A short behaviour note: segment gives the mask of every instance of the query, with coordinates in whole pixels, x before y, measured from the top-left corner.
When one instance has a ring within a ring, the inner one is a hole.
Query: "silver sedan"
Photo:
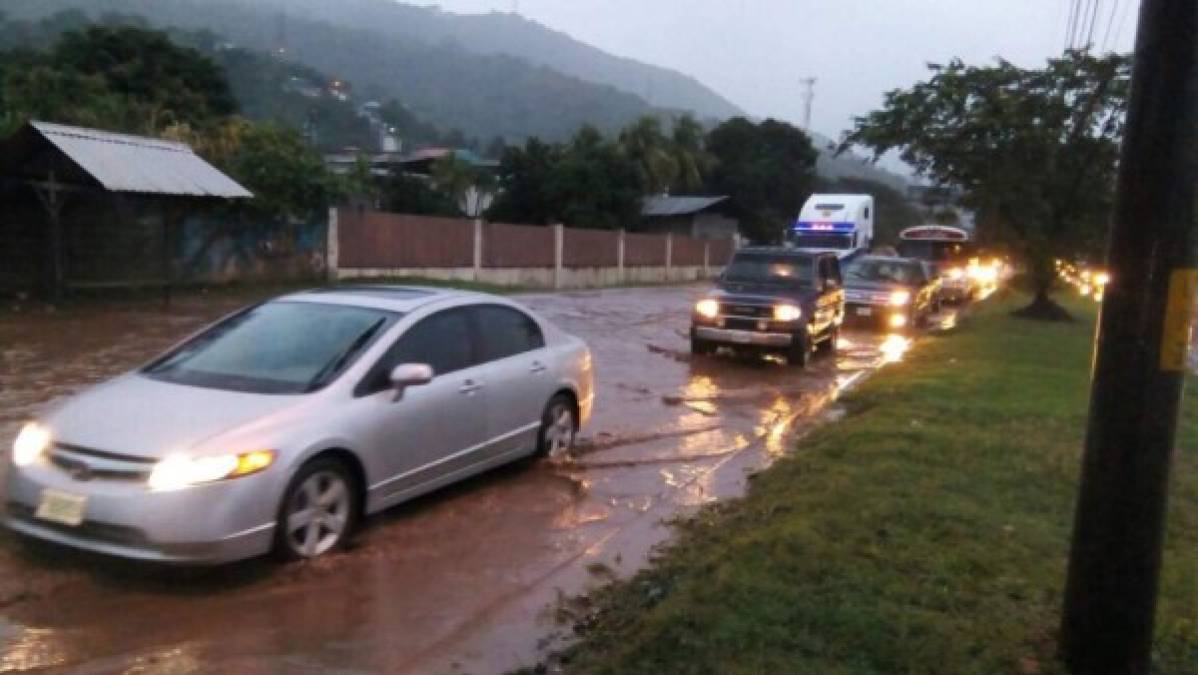
[[[318,556],[343,545],[359,518],[521,457],[566,453],[591,412],[593,400],[592,358],[586,345],[515,303],[499,297],[449,290],[365,285],[296,293],[246,308],[196,334],[146,366],[76,395],[24,425],[14,443],[8,477],[6,525],[24,535],[112,555],[166,562],[219,563],[274,552],[293,559]]]

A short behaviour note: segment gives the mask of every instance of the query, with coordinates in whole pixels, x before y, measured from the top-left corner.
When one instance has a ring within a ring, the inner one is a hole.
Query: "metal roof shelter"
[[[727,200],[729,196],[672,196],[664,195],[645,198],[642,207],[642,216],[649,217],[662,217],[694,214]]]
[[[53,295],[61,295],[64,283],[61,211],[64,198],[72,192],[91,192],[135,195],[163,200],[163,280],[168,299],[170,284],[169,241],[170,201],[178,205],[179,200],[224,200],[253,198],[252,193],[196,155],[188,145],[182,143],[36,121],[31,121],[0,143],[0,180],[28,185],[34,189],[49,217],[52,241]]]

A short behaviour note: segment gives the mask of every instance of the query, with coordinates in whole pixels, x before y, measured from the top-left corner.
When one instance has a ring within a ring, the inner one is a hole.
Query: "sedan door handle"
[[[472,380],[466,380],[459,388],[459,392],[465,394],[471,394],[482,389],[485,385],[483,383]]]
[[[534,361],[530,368],[530,372],[535,374],[545,372],[548,368],[547,366],[539,361]]]

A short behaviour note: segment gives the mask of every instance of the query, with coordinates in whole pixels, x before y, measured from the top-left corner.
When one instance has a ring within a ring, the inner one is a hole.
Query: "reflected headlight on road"
[[[909,291],[903,290],[896,290],[889,295],[888,301],[891,306],[899,307],[907,305],[911,299],[911,295]]]
[[[790,304],[781,304],[775,306],[773,312],[775,320],[783,322],[790,322],[798,320],[801,316],[801,309],[797,306]]]
[[[1095,274],[1093,278],[1094,284],[1099,287],[1103,287],[1110,283],[1110,277],[1108,273],[1104,272],[1100,272]]]
[[[700,315],[706,318],[712,319],[717,317],[719,313],[719,304],[716,300],[708,298],[699,301],[695,306],[695,312]]]
[[[192,457],[177,455],[167,457],[155,465],[148,480],[149,487],[156,491],[176,490],[195,485],[244,476],[262,471],[272,464],[276,456],[274,451],[265,450],[238,454],[233,454]]]
[[[29,422],[22,427],[12,446],[12,455],[13,463],[17,466],[27,466],[41,457],[50,446],[52,437],[49,429],[43,425],[35,422]]]
[[[965,277],[965,271],[961,268],[950,268],[945,272],[945,276],[952,280],[959,280]]]

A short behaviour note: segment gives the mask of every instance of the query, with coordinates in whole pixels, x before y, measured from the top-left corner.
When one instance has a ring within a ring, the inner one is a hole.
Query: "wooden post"
[[[481,273],[484,250],[484,224],[482,218],[475,218],[473,222],[473,277],[475,281],[479,281],[481,277]]]
[[[334,206],[329,208],[328,217],[328,226],[326,234],[326,275],[329,282],[336,282],[338,277],[339,261],[339,208]]]
[[[51,271],[49,276],[50,284],[51,299],[58,302],[62,297],[65,285],[65,257],[63,249],[63,230],[61,220],[62,201],[60,184],[57,182],[55,172],[51,168],[46,182],[41,184],[35,184],[34,190],[47,213],[49,221],[50,237],[50,261]]]
[[[673,233],[667,233],[665,243],[665,281],[670,281],[671,279],[672,265]]]
[[[625,275],[626,231],[623,229],[618,230],[617,245],[617,261],[618,283],[622,284],[626,282]]]
[[[560,289],[564,282],[564,271],[563,267],[564,247],[564,227],[561,223],[552,225],[554,240],[554,253],[555,261],[554,265],[553,284],[555,289]]]

